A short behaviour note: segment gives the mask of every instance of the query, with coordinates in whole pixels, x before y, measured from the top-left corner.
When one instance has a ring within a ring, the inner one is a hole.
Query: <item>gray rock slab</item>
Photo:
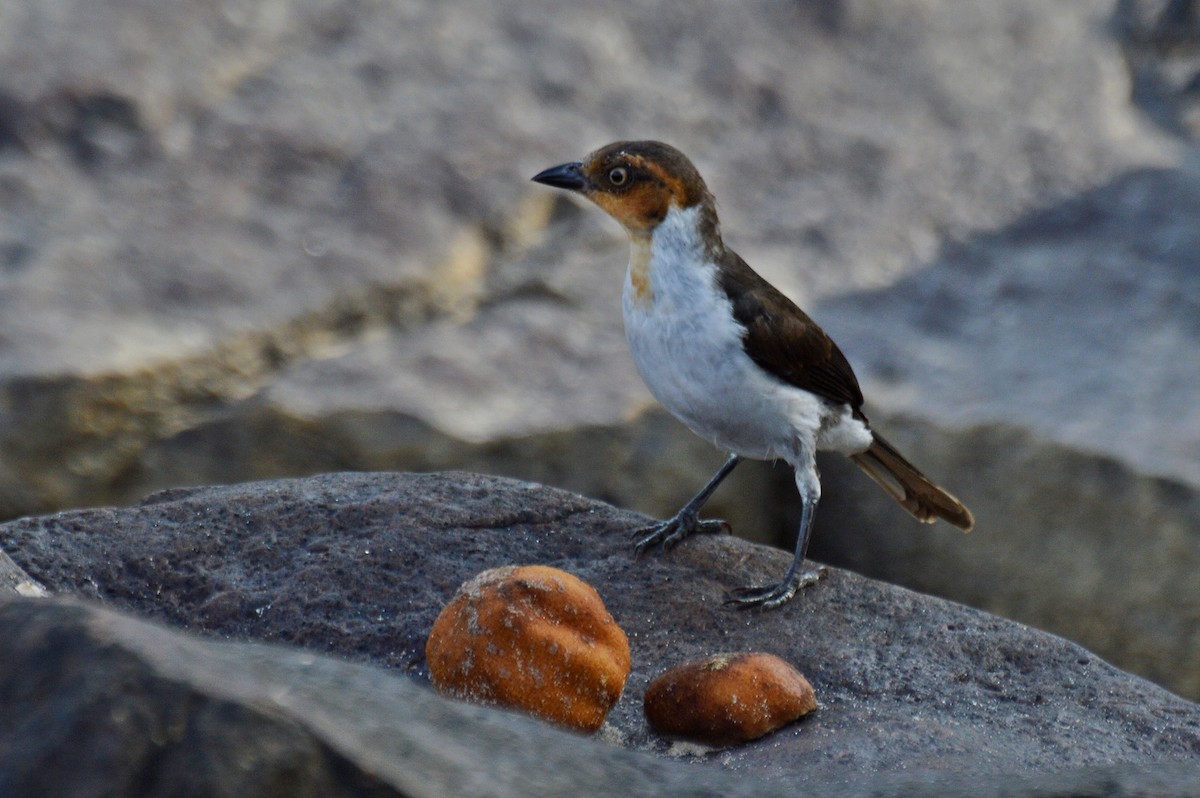
[[[12,560],[6,553],[0,550],[0,596],[10,597],[12,596],[41,597],[46,595],[46,590],[18,566]]]
[[[0,546],[46,587],[212,637],[278,642],[388,667],[423,679],[423,643],[433,619],[460,583],[486,568],[509,563],[541,563],[564,568],[593,584],[630,638],[635,666],[624,695],[600,735],[611,744],[783,785],[845,784],[881,776],[917,780],[967,772],[979,781],[1102,766],[1139,772],[1152,765],[1192,762],[1200,755],[1200,708],[1060,638],[965,607],[834,570],[819,586],[775,613],[739,613],[721,606],[728,588],[779,578],[788,555],[726,536],[696,538],[667,554],[633,561],[627,535],[642,517],[537,484],[463,474],[336,474],[316,478],[169,491],[132,508],[73,511],[0,525]],[[768,650],[794,663],[813,683],[822,708],[806,720],[753,744],[723,751],[682,750],[648,731],[639,703],[647,682],[665,667],[716,651]]]
[[[563,795],[582,788],[592,794],[652,794],[651,785],[680,794],[698,789],[705,795],[766,793],[739,785],[730,775],[711,773],[707,788],[680,764],[640,757],[563,733],[532,720],[442,699],[428,688],[393,673],[294,650],[247,644],[215,644],[91,606],[47,600],[0,602],[0,625],[7,639],[16,640],[0,666],[0,690],[6,710],[0,721],[0,789],[7,795],[234,796],[326,796]]]
[[[779,786],[760,779],[633,752],[563,732],[520,716],[443,699],[411,680],[386,671],[279,647],[206,641],[97,607],[60,600],[0,600],[0,631],[9,642],[0,669],[0,689],[6,711],[0,719],[0,786],[7,795],[236,796],[440,796],[616,795],[625,796],[765,796],[778,794]],[[1099,798],[1173,798],[1190,794],[1197,768],[1185,762],[1147,766],[1106,767],[1006,779],[1003,786],[953,775],[875,776],[851,784],[805,784],[806,796],[924,796],[931,790],[948,797],[1093,795]]]

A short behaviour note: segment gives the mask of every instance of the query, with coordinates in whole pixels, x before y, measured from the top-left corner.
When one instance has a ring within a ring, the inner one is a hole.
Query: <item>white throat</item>
[[[662,301],[673,307],[685,299],[679,292],[714,290],[715,268],[708,261],[708,248],[699,228],[700,206],[683,209],[672,206],[663,220],[654,229],[651,234],[630,233],[631,255],[625,283],[625,306],[627,319],[631,304],[645,311]]]

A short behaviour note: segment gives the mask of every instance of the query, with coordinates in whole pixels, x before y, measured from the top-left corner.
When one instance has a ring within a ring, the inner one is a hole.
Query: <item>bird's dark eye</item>
[[[618,187],[622,186],[628,182],[629,178],[629,170],[624,167],[616,167],[608,172],[608,179],[611,185]]]

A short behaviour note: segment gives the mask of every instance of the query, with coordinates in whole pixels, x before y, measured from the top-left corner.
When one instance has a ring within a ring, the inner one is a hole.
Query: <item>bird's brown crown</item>
[[[605,146],[588,155],[580,164],[580,171],[587,183],[580,191],[631,231],[649,230],[664,219],[671,207],[686,208],[705,202],[712,205],[711,196],[700,174],[685,155],[669,145],[655,141],[620,141]]]

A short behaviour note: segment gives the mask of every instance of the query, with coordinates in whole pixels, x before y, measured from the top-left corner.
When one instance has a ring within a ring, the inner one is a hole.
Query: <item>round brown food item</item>
[[[644,710],[651,727],[665,735],[681,737],[713,745],[727,745],[758,738],[816,709],[817,705],[813,689],[804,676],[779,657],[765,653],[717,654],[670,669],[654,680],[647,689],[644,700]]]
[[[589,732],[597,730],[620,696],[631,667],[628,639],[606,609],[597,592],[589,585],[565,571],[545,566],[506,566],[483,572],[463,585],[435,621],[425,649],[432,682],[440,690],[457,697],[517,709],[558,724]]]

